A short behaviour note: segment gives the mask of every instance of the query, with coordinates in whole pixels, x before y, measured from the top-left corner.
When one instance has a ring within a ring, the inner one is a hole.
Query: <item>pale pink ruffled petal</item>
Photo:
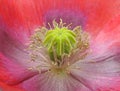
[[[28,80],[27,80],[20,84],[20,86],[26,90],[27,91],[75,91],[77,88],[78,87],[83,85],[80,83],[79,82],[68,75],[63,74],[55,75],[53,74],[55,73],[45,72],[47,73],[43,73],[35,76]]]
[[[46,55],[42,52],[40,53],[43,53],[39,56],[40,58],[38,62],[31,62],[31,60],[29,54],[26,50],[27,47],[18,41],[16,39],[12,38],[5,33],[7,32],[1,31],[0,32],[1,37],[0,42],[0,54],[1,52],[0,57],[0,80],[1,80],[7,83],[8,84],[17,84],[25,80],[30,78],[32,76],[38,73],[34,72],[39,70],[34,69],[36,70],[30,70],[30,68],[34,68],[38,66],[39,65],[43,65],[43,66],[47,64],[43,61],[39,61],[42,60],[44,59],[42,58]]]
[[[27,79],[28,79],[36,74],[36,72],[30,71],[27,69],[21,64],[17,61],[16,60],[12,60],[8,59],[1,54],[0,55],[0,74],[1,72],[0,77],[0,81],[2,81],[8,84],[14,85],[18,84],[23,81]]]
[[[114,89],[113,91],[120,90],[120,88],[115,88],[120,85],[120,76],[119,78],[120,74],[120,63],[113,62],[109,61],[110,62],[102,63],[103,62],[99,63],[91,63],[86,65],[86,63],[76,63],[76,66],[75,64],[71,71],[71,73],[75,79],[76,79],[81,82],[84,86],[84,88],[79,88],[79,90],[77,91],[83,91],[80,89],[84,89],[82,90],[84,91],[85,88],[86,90],[89,89],[88,91],[90,90],[91,91],[103,90],[104,91],[104,88],[109,90]],[[108,61],[107,59],[106,61]]]
[[[10,36],[4,31],[0,31],[1,38],[0,39],[0,52],[4,55],[11,60],[14,60],[21,65],[25,67],[33,67],[39,63],[31,62],[30,53],[28,50],[28,45],[23,44],[18,40],[17,40],[14,38]],[[43,62],[39,60],[43,60],[45,57],[43,56],[48,56],[45,52],[44,54],[44,50],[41,49],[39,53],[39,58],[42,58],[38,60],[41,62]],[[47,58],[46,59],[47,61]]]
[[[113,78],[115,77],[111,78],[110,78],[106,77],[108,78],[104,78],[94,81],[93,79],[92,82],[96,84],[92,84],[96,87],[96,86],[99,88],[95,90],[86,89],[88,88],[85,87],[79,88],[78,87],[76,91],[119,91],[120,89],[119,85],[120,87],[119,81],[120,83],[120,78],[115,78],[117,77]],[[98,84],[99,84],[101,85],[97,85]]]
[[[82,90],[89,91],[89,90],[86,89],[90,89],[90,91],[119,91],[120,90],[119,85],[120,87],[120,45],[119,47],[120,41],[120,16],[117,16],[107,24],[103,30],[102,29],[100,35],[99,33],[96,39],[92,41],[94,47],[92,49],[93,51],[89,53],[93,53],[88,55],[86,58],[82,59],[75,63],[71,66],[71,72],[72,76],[81,82],[87,87],[82,89]],[[78,87],[78,91],[81,91],[80,87],[79,89]]]

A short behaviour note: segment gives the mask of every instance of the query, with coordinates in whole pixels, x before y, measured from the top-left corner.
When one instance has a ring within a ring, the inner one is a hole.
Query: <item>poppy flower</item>
[[[1,0],[0,3],[0,89],[3,91],[120,91],[120,30],[120,1],[118,0],[63,0],[10,0]]]

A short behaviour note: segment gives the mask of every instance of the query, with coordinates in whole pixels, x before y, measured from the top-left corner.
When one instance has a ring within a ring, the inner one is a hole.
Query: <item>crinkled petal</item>
[[[38,64],[41,64],[43,62],[44,63],[46,59],[48,62],[48,58],[49,58],[45,50],[44,49],[40,49],[38,53],[37,54],[39,55],[37,63],[35,62],[31,62],[30,51],[28,51],[28,45],[26,45],[22,43],[14,38],[10,36],[4,31],[0,31],[1,38],[0,41],[0,52],[6,57],[10,60],[14,60],[18,63],[26,67],[33,67],[37,66],[38,62],[42,62],[40,63]]]
[[[120,9],[119,11],[120,6],[120,2],[119,0],[113,1],[115,0],[109,0],[109,2],[106,0],[91,0],[94,2],[92,2],[88,0],[85,1],[89,2],[88,5],[85,6],[88,7],[86,13],[87,11],[87,15],[89,15],[86,29],[88,32],[94,36],[96,36],[98,33],[99,35],[99,33],[103,27],[104,26],[105,26],[107,22],[116,16],[120,14]]]
[[[120,5],[120,1],[118,0],[109,0],[109,4],[107,0],[91,0],[93,1],[85,0],[71,0],[67,1],[61,0],[54,1],[56,0],[46,0],[48,1],[42,0],[27,0],[23,2],[23,1],[18,0],[17,2],[16,0],[8,1],[10,0],[0,1],[0,14],[2,18],[5,23],[6,27],[8,27],[9,30],[18,34],[19,36],[20,31],[25,32],[29,35],[35,28],[39,26],[43,23],[47,22],[52,22],[54,18],[59,18],[63,19],[66,23],[72,23],[76,25],[84,25],[81,23],[85,23],[86,30],[91,31],[91,33],[98,31],[107,21],[113,17],[118,14],[120,14],[120,9],[119,11]],[[68,17],[65,17],[66,16]]]
[[[26,50],[26,47],[21,43],[20,45],[20,42],[15,40],[7,35],[4,31],[0,31],[1,35],[0,44],[0,70],[1,68],[0,73],[0,80],[1,80],[9,84],[17,84],[25,80],[31,78],[29,77],[33,76],[38,73],[37,70],[38,72],[37,68],[38,66],[42,66],[45,70],[49,68],[45,68],[47,67],[46,66],[48,67],[49,65],[49,63],[45,61],[49,59],[45,56],[48,55],[44,53],[44,50],[41,50],[39,53],[39,57],[37,61],[33,62],[32,62],[29,54]],[[32,68],[34,70],[29,70]]]
[[[14,39],[8,36],[5,32],[1,30],[0,33],[1,36],[0,41],[0,80],[1,80],[9,84],[16,84],[28,78],[29,77],[33,76],[33,73],[31,72],[26,68],[24,63],[25,63],[27,59],[28,61],[28,55],[25,51],[24,53],[24,47],[22,46],[22,42],[20,46],[20,42],[16,41],[16,39]],[[24,76],[20,76],[23,74],[24,74]]]
[[[116,53],[120,53],[120,15],[116,17],[115,17],[106,24],[105,26],[97,36],[98,37],[92,37],[91,35],[91,48],[90,46],[91,50],[91,54],[93,54],[92,57],[96,57],[96,58],[104,56],[108,56],[113,55]]]
[[[46,56],[48,56],[45,52],[45,51],[41,49],[39,52],[39,56],[37,60],[38,61],[32,62],[28,51],[27,52],[27,47],[19,41],[18,41],[14,38],[10,36],[4,31],[0,31],[1,38],[0,41],[0,70],[1,68],[0,73],[0,80],[1,80],[7,83],[8,84],[17,84],[27,79],[28,79],[38,73],[38,69],[37,68],[38,66],[42,66],[43,70],[47,70],[49,66],[49,62],[45,62],[48,61],[48,57]]]
[[[68,75],[62,74],[57,74],[59,75],[49,72],[45,72],[47,73],[44,73],[37,75],[32,78],[28,80],[23,82],[23,83],[20,84],[20,87],[24,88],[26,91],[74,91],[78,88],[76,87],[82,86],[82,84],[78,84],[80,83]]]
[[[8,34],[4,31],[1,30],[0,33],[0,52],[1,52],[8,57],[12,57],[11,58],[22,60],[20,59],[25,60],[29,59],[28,58],[28,53],[25,51],[27,47],[22,43],[20,43],[22,42],[13,37],[9,36],[9,34]]]
[[[100,58],[96,59],[86,59],[88,60],[83,59],[83,61],[81,60],[75,63],[73,67],[73,68],[77,68],[82,72],[84,73],[85,71],[85,73],[91,75],[89,74],[96,76],[102,76],[100,77],[105,76],[109,77],[114,76],[118,76],[119,78],[120,74],[120,54],[116,54],[116,55],[105,58],[106,57],[101,57],[101,60]]]
[[[19,1],[13,0],[11,1],[7,0],[5,1],[1,1],[0,4],[1,4],[0,7],[1,5],[0,10],[0,14],[2,22],[3,24],[4,22],[4,26],[7,27],[7,31],[6,29],[7,33],[8,31],[13,33],[14,35],[18,35],[15,37],[26,35],[27,37],[31,34],[31,30],[35,30],[33,29],[37,27],[35,26],[39,27],[37,26],[41,25],[40,20],[39,18],[42,17],[38,15],[37,12],[36,6],[35,6],[33,1],[31,0],[32,1],[26,0],[25,2],[18,0]],[[40,10],[39,12],[41,12]]]
[[[93,83],[88,83],[94,85],[94,87],[93,86],[94,90],[91,90],[85,87],[82,88],[78,88],[76,91],[119,91],[120,90],[120,87],[119,87],[120,86],[119,82],[120,82],[120,80],[119,80],[120,78],[116,78],[116,77],[115,78],[114,77],[113,78],[109,78],[107,77],[107,78],[102,78],[100,79],[98,78],[98,79],[93,79],[89,81],[93,82]],[[95,83],[93,84],[93,83]],[[88,80],[87,80],[88,81]],[[99,84],[99,85],[98,85]],[[96,89],[95,89],[96,88]]]
[[[120,84],[120,55],[116,55],[116,56],[109,58],[102,59],[102,61],[96,62],[98,61],[94,62],[95,59],[88,59],[93,61],[91,62],[86,62],[86,60],[85,60],[81,62],[81,60],[77,62],[73,65],[72,65],[71,69],[71,73],[73,77],[79,81],[84,85],[85,85],[86,88],[84,88],[85,89],[87,88],[88,89],[91,91],[103,90],[104,91],[109,90],[107,91],[111,90],[115,91],[120,90],[120,88],[115,88],[118,87]],[[80,91],[82,90],[77,90]]]
[[[94,37],[93,39],[91,52],[86,55],[89,55],[84,58],[85,59],[80,59],[80,60],[75,62],[71,67],[71,75],[86,86],[86,88],[83,88],[83,91],[85,90],[88,91],[107,91],[105,90],[111,91],[109,90],[115,91],[120,90],[119,86],[120,84],[120,45],[119,47],[120,41],[120,16],[118,16],[116,17],[110,21],[106,25],[101,31],[96,38]],[[77,57],[81,54],[78,54],[74,56]],[[79,88],[78,91],[81,91]],[[90,90],[87,90],[88,89]]]
[[[7,84],[15,85],[18,84],[23,81],[28,79],[36,74],[36,72],[32,71],[31,71],[26,68],[21,64],[17,61],[16,60],[12,60],[8,59],[1,54],[0,55],[0,81],[2,81],[6,83]]]

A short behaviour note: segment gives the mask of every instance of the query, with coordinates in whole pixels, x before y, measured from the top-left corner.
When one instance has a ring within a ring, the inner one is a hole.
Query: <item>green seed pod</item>
[[[61,28],[57,27],[52,30],[50,30],[46,33],[45,38],[43,42],[44,45],[47,49],[49,53],[52,60],[54,60],[54,56],[52,55],[56,54],[58,60],[59,59],[60,60],[63,55],[66,54],[70,54],[71,50],[76,46],[76,34],[72,31],[68,29],[66,28],[68,27],[63,27]]]

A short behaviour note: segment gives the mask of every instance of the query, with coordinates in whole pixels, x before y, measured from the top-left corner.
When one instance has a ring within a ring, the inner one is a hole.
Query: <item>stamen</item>
[[[35,34],[31,36],[29,47],[29,49],[32,55],[29,56],[31,56],[31,60],[33,61],[37,60],[37,57],[39,57],[39,54],[35,54],[38,53],[41,48],[43,48],[47,50],[46,55],[49,55],[50,61],[51,59],[51,64],[56,66],[62,67],[63,64],[65,67],[65,63],[68,67],[71,63],[69,59],[66,63],[64,58],[68,57],[66,58],[68,58],[75,54],[78,50],[79,51],[78,53],[86,52],[86,51],[89,47],[89,36],[86,32],[82,31],[81,27],[79,26],[76,27],[72,30],[68,28],[71,27],[72,23],[68,25],[67,26],[65,22],[64,24],[61,18],[59,23],[57,23],[54,19],[53,22],[53,26],[48,23],[48,24],[50,28],[50,29],[45,28],[47,27],[38,27],[40,28],[36,29]],[[86,54],[81,57],[77,57],[80,58],[84,58],[87,54]],[[37,66],[36,70],[38,68]]]

